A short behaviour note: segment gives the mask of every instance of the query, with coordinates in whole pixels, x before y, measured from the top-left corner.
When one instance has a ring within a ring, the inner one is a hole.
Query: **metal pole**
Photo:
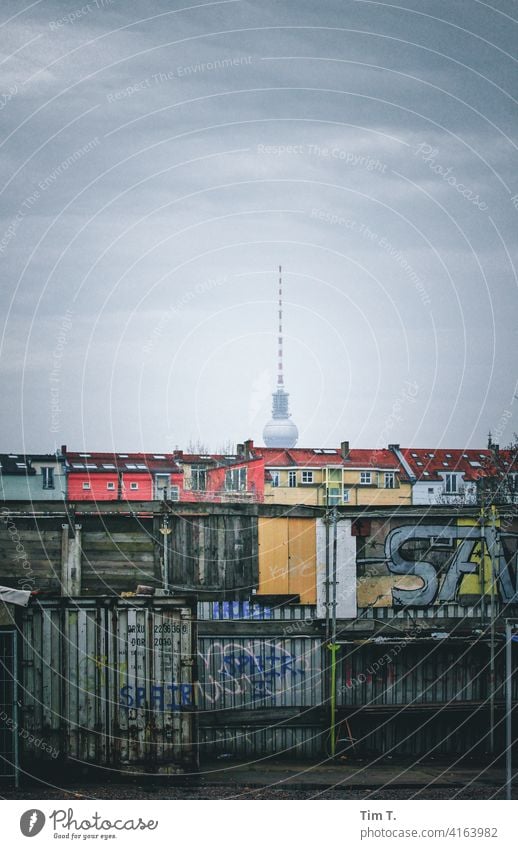
[[[16,732],[19,726],[18,703],[18,631],[14,630],[12,634],[13,662],[13,687],[12,691],[13,695],[13,708],[14,730],[13,734],[14,750],[14,780],[15,788],[18,789],[20,785],[20,758],[18,734]]]
[[[168,514],[164,514],[162,528],[161,526],[160,531],[163,536],[163,582],[164,590],[167,594],[170,588],[169,575],[169,546],[168,539],[171,529],[169,526],[169,518]],[[165,500],[165,494],[164,496],[164,502]]]
[[[490,753],[494,755],[495,747],[495,641],[495,571],[494,567],[496,534],[495,508],[492,504],[491,513],[491,527],[490,538],[491,542],[489,554],[490,554],[490,736],[489,743]]]
[[[337,523],[338,519],[336,506],[333,510],[333,553],[332,562],[333,566],[332,573],[333,577],[332,582],[332,626],[331,638],[333,645],[336,641],[336,619],[337,597]]]
[[[506,619],[506,799],[510,800],[512,791],[512,624]]]
[[[169,592],[169,563],[168,540],[168,529],[166,529],[166,533],[164,535],[164,588],[165,592]]]
[[[336,655],[339,648],[336,641],[337,577],[337,510],[334,506],[332,515],[333,517],[333,543],[332,566],[332,609],[331,632],[331,642],[329,646],[331,653],[331,670],[330,717],[331,743],[331,757],[334,758],[336,753]]]
[[[329,520],[329,512],[327,506],[327,494],[326,497],[325,530],[325,609],[326,613],[325,628],[325,638],[327,643],[329,639],[330,629],[330,595],[329,591],[330,571],[330,564],[329,549],[330,543]]]
[[[336,753],[336,655],[340,648],[340,645],[333,643],[327,646],[331,652],[331,684],[330,705],[331,709],[330,726],[331,739],[330,742],[330,750],[331,758],[334,758]]]
[[[487,544],[485,526],[485,509],[482,505],[480,518],[481,548],[480,547],[481,557],[480,582],[481,582],[481,597],[480,601],[481,607],[481,623],[485,624],[487,613],[487,602],[485,592],[485,555]]]

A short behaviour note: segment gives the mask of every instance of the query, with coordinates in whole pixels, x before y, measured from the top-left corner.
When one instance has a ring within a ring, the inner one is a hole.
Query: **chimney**
[[[254,446],[254,443],[252,439],[249,439],[245,441],[244,446],[245,458],[248,460],[252,458]]]
[[[66,456],[67,448],[67,446],[66,445],[62,445],[61,448],[61,456],[64,457]]]
[[[349,445],[349,441],[342,441],[341,444],[341,455],[343,459],[344,460],[348,460],[350,455]]]

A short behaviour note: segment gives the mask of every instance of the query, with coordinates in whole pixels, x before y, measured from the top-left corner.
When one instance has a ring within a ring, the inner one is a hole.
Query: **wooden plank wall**
[[[251,588],[256,588],[258,580],[257,531],[257,517],[232,515],[193,515],[173,518],[170,540],[171,549],[170,572],[171,586],[189,587],[209,595],[199,597],[208,599],[211,593],[238,592],[242,590],[244,595],[249,594]]]
[[[82,594],[89,595],[117,594],[123,591],[134,591],[139,584],[161,587],[160,564],[158,560],[152,519],[120,518],[108,517],[104,519],[89,517],[82,522],[81,538],[82,542]]]
[[[12,523],[0,522],[0,584],[19,588],[43,590],[55,594],[62,594],[62,577],[67,568],[66,536],[75,534],[81,548],[79,563],[81,595],[112,595],[135,590],[139,584],[162,587],[164,570],[163,536],[160,532],[162,516],[144,518],[132,516],[81,516],[74,527],[68,525],[64,517],[15,518]],[[247,597],[258,584],[257,517],[230,513],[174,516],[170,518],[169,551],[169,584],[172,589],[181,587],[200,592],[203,600],[213,600],[230,595],[235,598]]]
[[[59,592],[61,583],[61,559],[62,521],[57,518],[38,523],[35,519],[2,516],[0,523],[0,583],[13,588],[31,590],[41,589],[46,591]]]

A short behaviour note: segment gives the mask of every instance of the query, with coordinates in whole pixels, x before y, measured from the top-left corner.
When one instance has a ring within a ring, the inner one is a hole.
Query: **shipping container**
[[[194,602],[188,598],[158,598],[141,596],[129,599],[99,598],[69,598],[33,604],[21,613],[20,640],[21,669],[19,689],[22,767],[31,774],[54,764],[81,767],[102,767],[111,771],[184,774],[197,769],[197,737],[195,700],[196,662],[196,622]]]

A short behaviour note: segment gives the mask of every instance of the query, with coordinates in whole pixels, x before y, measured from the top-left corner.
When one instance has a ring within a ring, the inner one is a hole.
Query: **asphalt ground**
[[[168,777],[144,776],[120,778],[119,774],[109,781],[78,779],[68,781],[58,780],[42,782],[22,781],[20,788],[0,787],[0,799],[200,799],[213,800],[288,799],[298,800],[369,799],[391,800],[406,799],[442,800],[463,799],[505,799],[503,769],[484,765],[454,766],[436,764],[396,764],[372,766],[368,763],[339,761],[309,764],[274,761],[251,763],[216,761],[204,765],[198,776],[179,782]],[[518,780],[513,791],[513,798],[518,798]]]

